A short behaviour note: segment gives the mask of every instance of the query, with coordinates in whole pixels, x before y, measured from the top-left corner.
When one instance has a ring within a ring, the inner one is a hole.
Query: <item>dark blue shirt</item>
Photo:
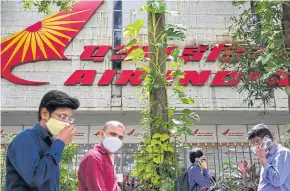
[[[10,144],[8,148],[6,162],[6,180],[5,191],[59,191],[60,168],[59,164],[61,160],[61,156],[65,145],[61,140],[53,140],[46,130],[38,124],[35,124],[32,129],[27,129],[19,133]]]

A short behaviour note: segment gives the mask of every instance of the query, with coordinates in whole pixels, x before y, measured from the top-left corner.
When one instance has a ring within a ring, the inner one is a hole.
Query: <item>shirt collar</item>
[[[38,134],[40,135],[42,139],[46,139],[47,137],[51,137],[50,136],[47,130],[38,123],[34,125],[33,128],[37,133]]]
[[[94,148],[103,154],[108,154],[108,151],[103,147],[97,144],[94,146]]]
[[[273,155],[278,149],[278,144],[276,144],[270,149],[269,154]]]

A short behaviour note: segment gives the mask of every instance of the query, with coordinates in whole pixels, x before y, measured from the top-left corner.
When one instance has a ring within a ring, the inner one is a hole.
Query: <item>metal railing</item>
[[[202,143],[204,144],[192,144],[187,147],[178,147],[178,153],[184,159],[180,162],[180,166],[184,169],[187,169],[190,164],[188,153],[193,148],[202,148],[203,152],[208,164],[208,168],[210,172],[214,179],[222,181],[226,179],[230,176],[239,174],[240,172],[239,168],[231,168],[228,166],[232,165],[233,167],[237,166],[238,162],[248,161],[249,166],[257,165],[257,174],[259,171],[259,167],[257,158],[251,151],[248,144],[243,143],[235,144],[220,143],[210,144]],[[124,144],[122,148],[115,155],[115,161],[116,171],[119,176],[124,178],[120,178],[120,185],[123,191],[128,191],[138,183],[137,179],[131,176],[131,172],[135,166],[135,161],[132,156],[137,150],[137,144]],[[79,144],[77,153],[75,154],[75,158],[74,162],[69,166],[73,169],[75,173],[77,173],[79,164],[81,160],[85,153],[89,151],[93,146],[92,144]],[[1,152],[1,187],[3,188],[5,181],[6,167],[5,169],[6,157],[6,151],[7,145],[1,145]],[[233,187],[229,190],[235,190]],[[225,164],[228,164],[227,168]]]

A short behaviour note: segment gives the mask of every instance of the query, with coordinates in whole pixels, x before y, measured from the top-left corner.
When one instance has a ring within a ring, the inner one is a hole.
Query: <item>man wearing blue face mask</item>
[[[262,124],[258,124],[251,129],[248,133],[248,139],[251,145],[252,145],[252,149],[257,156],[262,166],[260,177],[260,182],[258,187],[258,191],[290,191],[290,150],[286,148],[275,142],[274,143],[273,137],[270,131],[266,125]]]
[[[79,191],[121,191],[117,183],[116,171],[115,171],[113,154],[117,151],[122,147],[123,141],[125,134],[125,128],[123,124],[117,121],[110,121],[105,124],[104,128],[96,133],[96,135],[101,137],[101,141],[99,145],[95,145],[83,158],[80,164],[78,174],[79,187]]]

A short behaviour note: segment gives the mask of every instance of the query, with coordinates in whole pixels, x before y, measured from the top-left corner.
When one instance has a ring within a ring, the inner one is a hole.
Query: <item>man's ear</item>
[[[96,131],[98,132],[94,134],[97,136],[103,136],[104,135],[104,131],[103,130],[99,130],[100,131]]]
[[[42,108],[41,109],[41,114],[40,112],[41,116],[41,119],[44,119],[46,122],[49,118],[49,114],[48,110],[44,107]]]

